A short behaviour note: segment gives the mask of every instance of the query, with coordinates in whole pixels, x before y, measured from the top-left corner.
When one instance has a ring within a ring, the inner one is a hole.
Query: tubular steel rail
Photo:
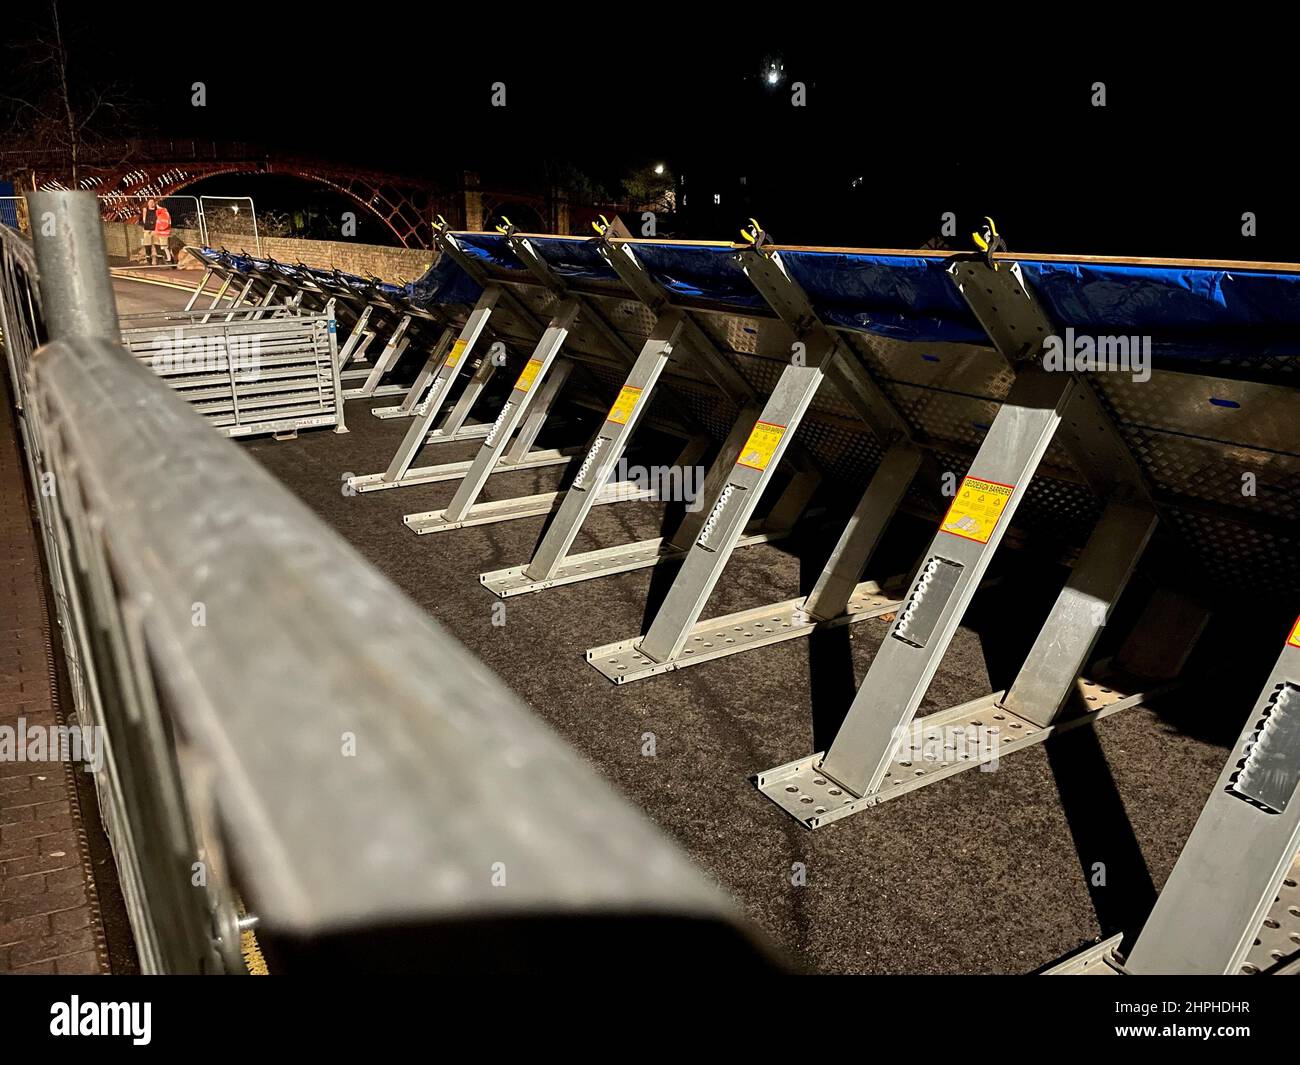
[[[516,965],[523,958],[565,964],[581,961],[536,919],[562,917],[564,929],[601,928],[590,950],[608,950],[610,921],[651,961],[677,965],[683,938],[661,934],[666,925],[715,948],[695,962],[752,964],[761,957],[728,902],[659,831],[627,804],[456,642],[233,443],[220,437],[161,381],[122,348],[96,204],[90,194],[58,192],[31,196],[36,250],[2,228],[4,345],[32,475],[46,550],[80,723],[101,728],[107,756],[96,781],[143,967],[148,972],[240,971],[240,898],[257,914],[259,932],[296,948],[345,938],[353,954],[371,931],[401,929],[399,954],[407,963],[476,968]],[[427,956],[422,946],[459,935],[454,956]]]

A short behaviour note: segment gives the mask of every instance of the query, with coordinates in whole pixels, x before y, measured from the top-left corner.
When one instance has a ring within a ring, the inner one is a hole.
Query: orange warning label
[[[940,531],[981,543],[988,543],[1014,491],[1014,486],[974,478],[965,477],[940,527]]]
[[[449,353],[445,364],[447,368],[453,368],[457,366],[468,345],[468,341],[464,339],[457,339],[453,345]]]
[[[736,464],[759,470],[765,470],[772,460],[774,453],[786,431],[786,426],[757,421],[741,452]]]
[[[530,359],[523,369],[513,389],[527,392],[541,371],[543,364],[541,360],[535,359]]]
[[[642,392],[641,388],[630,386],[624,386],[620,391],[614,403],[609,412],[607,420],[618,424],[627,424]]]
[[[1298,617],[1288,640],[1288,646],[1300,647],[1300,619]]]

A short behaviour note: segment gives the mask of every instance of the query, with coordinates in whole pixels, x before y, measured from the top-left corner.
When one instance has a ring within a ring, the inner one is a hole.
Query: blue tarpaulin
[[[1072,326],[1079,334],[1151,336],[1156,357],[1184,359],[1300,355],[1300,273],[1254,269],[1032,260],[1020,260],[1021,271],[1058,327]],[[787,250],[779,252],[792,278],[802,286],[819,315],[829,324],[906,341],[987,343],[982,329],[946,274],[944,256]],[[638,259],[671,296],[701,300],[743,312],[763,309],[763,301],[743,274],[733,252],[723,246],[672,242],[641,242],[634,245]],[[576,238],[529,237],[539,254],[559,275],[572,279],[615,279],[591,241]],[[416,299],[442,303],[471,302],[478,289],[466,290],[464,274],[445,258],[414,286]],[[502,235],[458,234],[456,238],[468,254],[502,270],[525,272]]]
[[[1081,334],[1150,336],[1156,359],[1257,358],[1300,355],[1300,273],[1261,269],[1032,260],[1020,260],[1020,267],[1054,324]],[[946,258],[937,256],[804,250],[779,252],[791,276],[807,294],[819,316],[830,324],[903,341],[988,343],[984,333],[946,273]],[[763,310],[764,302],[743,273],[733,251],[724,246],[665,241],[636,243],[636,256],[671,297],[700,300],[745,314]],[[617,279],[590,240],[568,237],[529,237],[533,247],[557,275],[572,281]],[[401,289],[383,286],[388,295],[404,295],[417,305],[474,303],[481,288],[445,255],[423,277]],[[526,274],[503,235],[458,233],[455,239],[467,254],[490,268]],[[370,282],[341,275],[360,288]]]

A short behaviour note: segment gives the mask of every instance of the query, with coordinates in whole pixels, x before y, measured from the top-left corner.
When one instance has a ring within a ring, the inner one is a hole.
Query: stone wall
[[[263,236],[261,240],[261,254],[288,263],[304,263],[309,266],[328,269],[333,268],[364,277],[375,276],[394,283],[413,280],[423,275],[438,255],[436,251],[370,245],[344,241],[325,241]],[[137,224],[105,222],[104,231],[110,261],[119,264],[140,261],[143,246],[143,229]],[[256,246],[250,235],[209,232],[210,246],[252,252]],[[199,245],[199,233],[195,230],[175,228],[173,232],[172,246],[174,256],[186,245]]]

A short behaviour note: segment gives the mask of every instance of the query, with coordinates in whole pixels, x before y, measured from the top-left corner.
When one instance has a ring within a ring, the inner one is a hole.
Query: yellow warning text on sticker
[[[457,339],[451,349],[446,361],[447,368],[453,368],[457,366],[468,345],[468,341],[464,339]]]
[[[541,371],[543,365],[541,360],[535,359],[530,359],[523,369],[513,389],[527,392]]]
[[[965,477],[940,527],[940,531],[981,543],[988,543],[1014,491],[1014,486],[969,477]]]
[[[608,414],[608,421],[619,424],[627,424],[642,392],[641,388],[630,386],[624,386],[620,391]]]
[[[1288,640],[1288,646],[1300,647],[1300,619],[1298,617]]]
[[[757,421],[741,452],[736,464],[764,471],[770,463],[787,427],[766,422]]]

